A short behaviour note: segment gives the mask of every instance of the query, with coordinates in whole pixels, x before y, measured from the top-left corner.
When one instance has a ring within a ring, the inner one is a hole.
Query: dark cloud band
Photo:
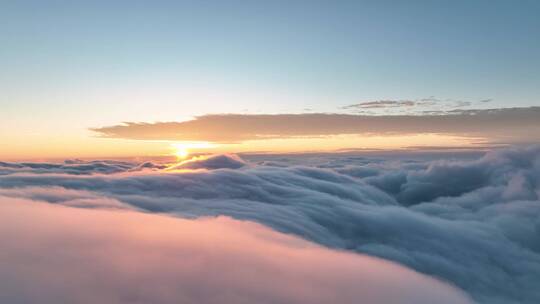
[[[439,115],[398,115],[380,116],[337,114],[288,114],[266,115],[248,115],[234,114],[201,116],[189,121],[179,122],[138,123],[130,122],[119,125],[91,129],[103,137],[146,140],[208,141],[222,143],[238,142],[274,138],[309,137],[315,136],[349,134],[370,135],[408,135],[422,133],[432,133],[473,137],[494,143],[540,143],[540,106],[529,108],[517,108],[482,110],[459,110]]]

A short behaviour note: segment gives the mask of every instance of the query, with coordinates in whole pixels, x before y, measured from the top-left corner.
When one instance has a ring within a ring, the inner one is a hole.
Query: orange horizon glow
[[[13,138],[4,139],[4,142],[10,142],[9,146],[0,151],[0,159],[9,161],[14,160],[43,160],[77,158],[85,159],[108,158],[165,157],[175,157],[179,160],[185,160],[190,154],[250,153],[270,153],[337,152],[349,150],[398,150],[424,146],[459,147],[470,148],[482,142],[482,138],[472,138],[428,133],[412,135],[371,135],[367,136],[355,135],[341,135],[310,137],[278,138],[262,140],[250,140],[239,143],[223,144],[208,142],[156,141],[117,139],[77,136],[72,136],[60,138],[50,138],[39,136],[28,136],[24,138]]]

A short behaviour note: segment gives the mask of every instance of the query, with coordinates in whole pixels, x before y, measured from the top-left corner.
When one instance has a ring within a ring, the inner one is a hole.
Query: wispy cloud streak
[[[91,129],[103,137],[146,140],[208,141],[221,143],[240,142],[250,140],[348,134],[373,135],[408,135],[422,133],[435,133],[484,138],[487,142],[520,143],[533,143],[540,142],[540,106],[529,108],[517,108],[482,110],[456,110],[448,113],[433,115],[399,115],[379,116],[340,114],[296,114],[252,115],[232,114],[199,116],[192,120],[181,122],[136,123],[130,122],[119,125]]]

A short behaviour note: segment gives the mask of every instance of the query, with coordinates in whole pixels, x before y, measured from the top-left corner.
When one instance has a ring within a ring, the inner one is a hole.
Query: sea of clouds
[[[198,158],[171,166],[149,162],[143,164],[114,161],[67,161],[61,164],[45,163],[0,163],[0,201],[38,201],[84,208],[126,210],[149,213],[159,213],[185,218],[198,218],[208,216],[223,216],[260,223],[279,232],[293,235],[327,247],[365,254],[396,262],[421,273],[435,277],[463,290],[479,303],[540,303],[540,145],[496,150],[485,153],[413,153],[370,155],[275,155],[241,156],[221,155]]]

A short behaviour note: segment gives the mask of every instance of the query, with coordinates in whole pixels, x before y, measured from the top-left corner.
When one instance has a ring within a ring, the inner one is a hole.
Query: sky
[[[119,125],[125,122],[179,122],[210,114],[271,114],[340,113],[360,115],[392,114],[396,112],[361,112],[371,103],[391,101],[399,113],[411,114],[406,102],[417,102],[413,114],[430,111],[452,110],[539,106],[540,96],[540,2],[530,1],[158,1],[0,1],[0,139],[6,147],[0,153],[2,159],[18,159],[41,157],[92,157],[170,154],[170,143],[106,138],[90,129]],[[281,150],[321,150],[325,145],[320,142],[297,142],[286,142]],[[222,150],[275,150],[274,146],[257,142]],[[370,138],[352,148],[397,148],[403,144],[380,146]],[[429,144],[450,142],[454,139],[441,137]],[[427,141],[423,138],[410,141],[411,145]],[[351,148],[340,143],[328,147]]]

